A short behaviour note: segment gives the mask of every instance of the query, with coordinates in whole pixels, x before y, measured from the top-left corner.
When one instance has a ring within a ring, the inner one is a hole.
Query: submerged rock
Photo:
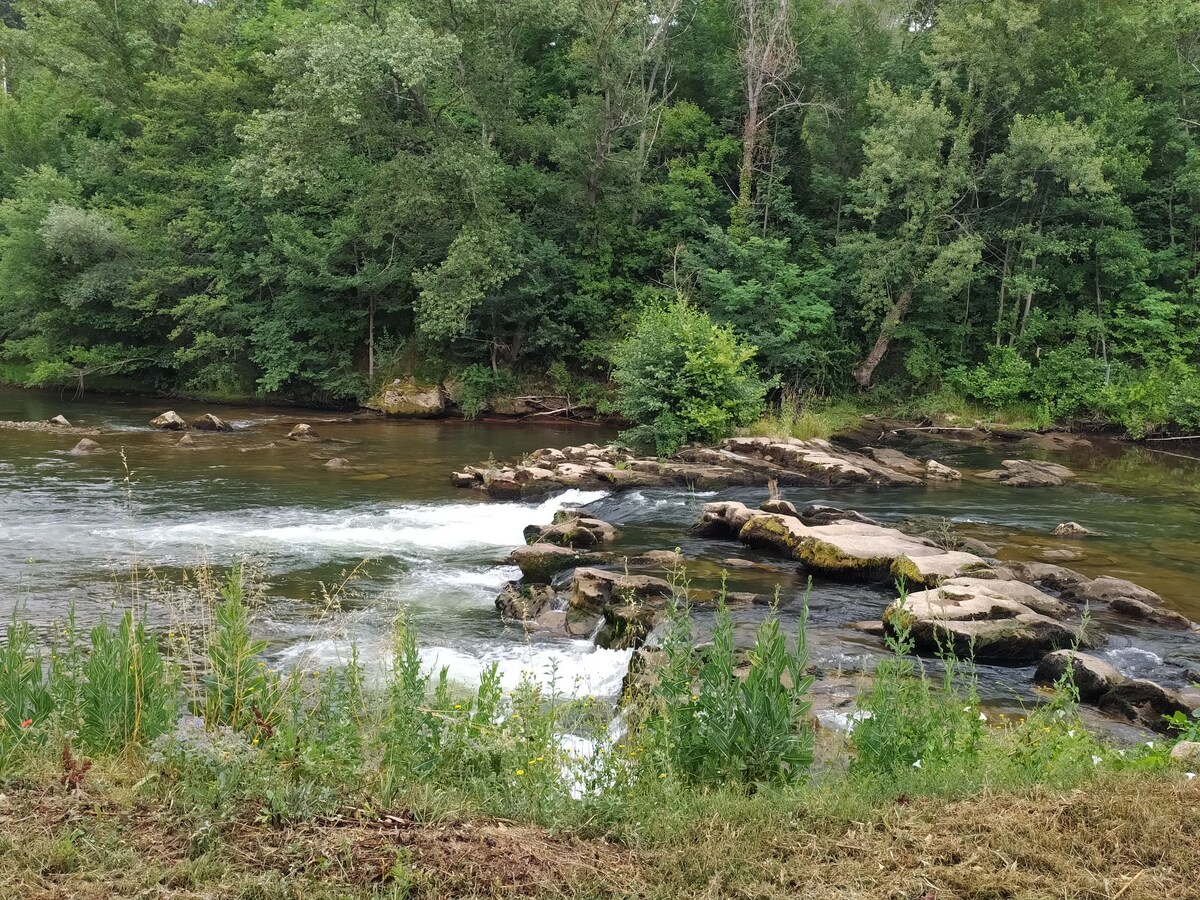
[[[207,413],[193,420],[192,424],[192,428],[200,431],[217,432],[233,432],[233,427],[212,413]]]
[[[350,467],[350,462],[346,458],[340,457],[334,457],[325,462],[323,467],[329,469],[344,469]]]
[[[446,414],[446,396],[441,386],[437,384],[421,383],[410,377],[403,379],[397,379],[382,389],[380,393],[366,402],[365,406],[379,411],[389,416],[408,418],[439,418]]]
[[[980,477],[997,481],[1002,484],[1015,487],[1042,487],[1059,486],[1076,475],[1072,470],[1057,464],[1034,460],[1010,460],[1001,461],[1002,469],[981,473]]]
[[[288,440],[303,442],[317,442],[321,441],[321,437],[316,430],[306,423],[299,423],[290,430],[287,435]]]
[[[171,410],[164,413],[152,419],[149,423],[151,427],[161,430],[179,431],[187,428],[187,424],[182,417],[178,415],[175,411]]]
[[[87,438],[82,438],[74,447],[70,452],[73,455],[87,455],[104,452],[104,448],[96,442]]]
[[[190,434],[184,434],[176,444],[176,447],[183,448],[193,448],[196,442]]]
[[[1056,526],[1053,532],[1056,536],[1073,537],[1095,536],[1098,533],[1073,521],[1069,521]]]

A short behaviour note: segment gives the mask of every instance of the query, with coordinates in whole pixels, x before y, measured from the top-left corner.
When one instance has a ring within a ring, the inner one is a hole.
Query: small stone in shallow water
[[[149,423],[151,427],[161,430],[179,431],[187,428],[186,422],[175,411],[171,410],[164,413],[152,419]]]
[[[334,457],[325,462],[324,468],[333,469],[340,469],[349,467],[350,463],[346,458],[340,457]]]
[[[48,424],[58,427],[72,427],[70,422],[65,417],[60,414],[48,420]]]
[[[1098,534],[1074,521],[1070,521],[1058,525],[1053,532],[1056,536],[1073,537],[1093,536]]]
[[[103,452],[103,448],[96,442],[87,438],[82,438],[70,452],[73,455],[86,455]]]
[[[322,439],[314,428],[306,423],[299,423],[291,429],[287,435],[287,439],[294,441],[307,442],[317,442]]]

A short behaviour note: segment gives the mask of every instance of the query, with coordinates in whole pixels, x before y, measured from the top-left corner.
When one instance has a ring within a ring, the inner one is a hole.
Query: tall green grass
[[[390,660],[374,680],[356,655],[325,672],[275,671],[255,638],[241,570],[233,570],[215,593],[194,640],[152,633],[131,611],[84,634],[70,618],[43,643],[19,617],[8,626],[0,653],[0,782],[83,756],[136,763],[142,783],[191,823],[200,854],[230,820],[248,815],[279,824],[358,809],[407,809],[424,819],[478,812],[519,820],[654,839],[677,822],[742,797],[770,804],[860,805],[904,794],[962,795],[990,785],[1081,784],[1096,771],[1129,768],[1169,770],[1168,741],[1132,749],[1103,745],[1082,726],[1069,684],[1060,686],[1052,701],[1011,722],[989,721],[977,698],[970,664],[946,654],[939,679],[927,676],[902,628],[859,699],[851,732],[815,741],[804,605],[791,624],[772,606],[748,646],[738,647],[733,617],[719,601],[709,639],[697,644],[697,617],[681,590],[644,678],[619,707],[526,678],[506,691],[495,665],[471,689],[454,685],[445,669],[431,673],[422,665],[416,631],[399,618]],[[61,776],[70,785],[89,777],[83,765]]]

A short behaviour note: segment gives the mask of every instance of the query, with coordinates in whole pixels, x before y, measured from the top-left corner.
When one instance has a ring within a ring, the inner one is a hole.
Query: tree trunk
[[[1037,267],[1037,256],[1035,255],[1032,260],[1030,273],[1031,281],[1031,285],[1025,299],[1024,307],[1021,318],[1018,337],[1023,337],[1025,333],[1028,320],[1031,311],[1033,299],[1035,291],[1033,284],[1033,280],[1036,275]],[[1015,342],[1010,339],[1010,347]]]
[[[375,328],[376,302],[376,298],[373,294],[369,299],[368,348],[368,380],[373,383],[374,376]]]
[[[912,287],[906,287],[881,325],[880,333],[872,349],[853,371],[853,377],[859,386],[865,388],[870,385],[874,372],[886,355],[895,329],[899,326],[911,305],[913,291]]]

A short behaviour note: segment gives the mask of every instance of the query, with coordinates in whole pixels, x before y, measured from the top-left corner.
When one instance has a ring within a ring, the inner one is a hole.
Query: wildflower
[[[1185,778],[1190,781],[1196,777],[1196,773],[1192,772],[1185,772]]]
[[[984,713],[980,712],[979,717],[979,721],[987,723],[987,717]]]
[[[1072,730],[1068,730],[1067,735],[1070,738],[1074,738],[1076,733],[1074,729],[1070,729]]]
[[[459,710],[463,707],[461,703],[453,705],[455,710]]]
[[[1098,766],[1102,761],[1102,757],[1094,755],[1091,758],[1093,766]]]
[[[21,729],[28,729],[32,724],[32,719],[25,719],[21,724]]]
[[[922,768],[922,760],[918,759],[912,764],[913,768],[920,769]]]
[[[1147,741],[1145,745],[1148,749],[1153,749],[1155,745],[1153,741]]]
[[[665,778],[667,777],[666,773],[660,773],[659,776],[660,780]]]
[[[516,770],[516,775],[518,776],[522,776],[525,774],[525,770],[520,768]]]

